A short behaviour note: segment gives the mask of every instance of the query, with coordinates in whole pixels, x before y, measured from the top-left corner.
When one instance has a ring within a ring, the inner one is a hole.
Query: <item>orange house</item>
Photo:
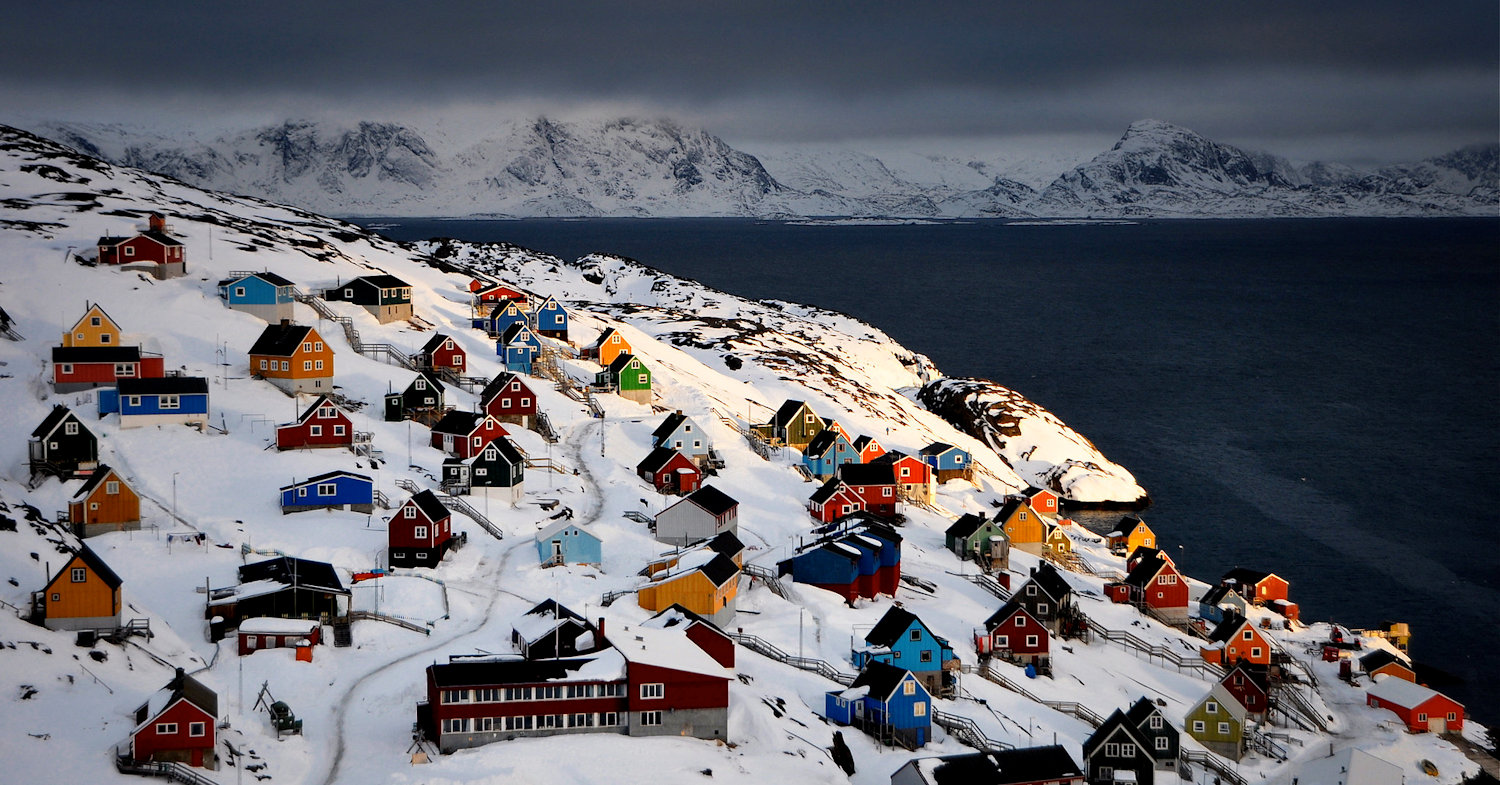
[[[77,492],[69,504],[69,519],[77,536],[85,538],[116,531],[139,530],[141,521],[139,497],[116,471],[102,463]]]
[[[100,347],[119,346],[121,342],[121,330],[117,323],[97,304],[89,304],[85,313],[62,338],[62,347]]]
[[[33,601],[34,609],[41,608],[44,627],[56,630],[106,629],[111,631],[119,627],[121,607],[121,580],[87,545],[83,545],[61,568]]]
[[[1215,628],[1210,637],[1210,643],[1199,650],[1205,661],[1228,668],[1239,662],[1268,666],[1271,662],[1272,644],[1249,620],[1237,614],[1229,614]]]
[[[307,393],[327,393],[332,391],[334,370],[333,353],[319,333],[313,327],[293,324],[283,319],[279,324],[268,325],[249,351],[249,365],[252,375],[263,378],[290,394]]]
[[[602,333],[597,341],[586,353],[592,356],[597,356],[597,362],[604,367],[609,367],[620,354],[634,354],[631,345],[616,328],[608,328]]]
[[[1013,547],[1037,556],[1043,556],[1047,539],[1046,522],[1023,498],[1012,497],[1005,504],[996,516]]]
[[[1110,550],[1122,555],[1134,552],[1138,547],[1159,548],[1155,534],[1143,520],[1133,514],[1123,517],[1113,530],[1105,537]]]
[[[682,555],[676,565],[652,576],[650,583],[640,588],[637,593],[638,604],[644,609],[651,611],[661,611],[677,604],[726,628],[734,619],[740,569],[732,559],[711,549],[703,549]]]

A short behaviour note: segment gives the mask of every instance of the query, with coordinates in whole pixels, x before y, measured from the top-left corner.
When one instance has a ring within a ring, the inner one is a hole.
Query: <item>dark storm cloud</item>
[[[1360,134],[1437,135],[1469,142],[1496,136],[1497,4],[1489,2],[1029,3],[742,2],[528,3],[119,3],[54,1],[10,8],[0,36],[0,99],[28,113],[98,104],[103,111],[129,100],[174,112],[335,107],[373,115],[458,104],[608,105],[641,107],[706,119],[723,133],[769,140],[1112,130],[1147,115],[1194,126],[1206,133],[1272,139]]]

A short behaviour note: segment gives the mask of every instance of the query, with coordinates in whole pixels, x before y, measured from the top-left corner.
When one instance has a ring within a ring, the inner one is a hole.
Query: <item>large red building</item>
[[[313,402],[294,422],[276,426],[277,450],[286,450],[306,448],[349,447],[353,445],[354,431],[351,419],[327,395],[320,395]]]
[[[52,352],[53,388],[56,393],[75,392],[96,387],[113,385],[123,378],[162,378],[164,374],[164,361],[160,355],[143,353],[138,346],[75,346],[71,347],[53,347]]]
[[[1464,720],[1464,706],[1442,694],[1423,686],[1392,676],[1378,678],[1367,690],[1367,705],[1376,708],[1383,708],[1395,713],[1403,720],[1410,732],[1462,732]]]

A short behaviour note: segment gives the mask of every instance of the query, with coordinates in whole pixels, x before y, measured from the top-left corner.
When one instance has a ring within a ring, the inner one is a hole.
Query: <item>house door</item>
[[[853,715],[855,719],[862,720],[865,714],[865,705],[863,701],[856,699],[852,707],[853,709]]]
[[[562,550],[562,542],[559,540],[551,540],[552,558],[554,561],[561,562]]]
[[[257,636],[249,635],[246,640],[246,648],[252,650],[257,649]]]
[[[1446,732],[1446,718],[1442,716],[1431,716],[1428,721],[1428,728],[1431,733],[1442,733]]]

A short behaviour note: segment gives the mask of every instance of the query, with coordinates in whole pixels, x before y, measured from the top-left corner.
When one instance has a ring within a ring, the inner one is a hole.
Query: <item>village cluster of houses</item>
[[[728,739],[729,682],[734,676],[734,637],[729,634],[747,549],[738,537],[739,502],[704,479],[725,467],[701,423],[677,410],[658,425],[636,474],[658,492],[681,497],[650,520],[653,535],[672,549],[645,565],[634,597],[651,619],[608,629],[549,599],[515,620],[511,639],[518,655],[456,655],[426,668],[426,700],[417,706],[417,725],[442,753],[520,736],[589,732]],[[528,380],[545,356],[541,338],[568,341],[568,312],[561,304],[493,281],[473,280],[471,327],[492,336],[506,371],[483,383],[476,412],[446,406],[446,384],[473,384],[465,349],[449,335],[436,332],[412,358],[418,369],[406,388],[385,396],[384,419],[428,424],[431,446],[446,453],[439,489],[417,491],[394,508],[388,523],[389,567],[436,568],[460,542],[443,497],[498,493],[520,499],[528,461],[508,429],[538,427],[538,402]],[[850,603],[895,594],[901,582],[901,504],[933,505],[936,484],[974,478],[973,456],[952,444],[932,443],[909,455],[848,432],[801,401],[788,400],[751,434],[765,444],[800,451],[799,471],[821,483],[806,503],[816,525],[776,567],[776,576],[838,594]],[[1126,573],[1105,585],[1107,597],[1168,625],[1202,627],[1201,656],[1223,675],[1181,719],[1181,731],[1220,755],[1239,760],[1253,732],[1275,716],[1286,655],[1250,608],[1268,608],[1295,624],[1299,614],[1283,578],[1249,569],[1232,570],[1192,610],[1187,580],[1141,518],[1126,515],[1104,540],[1126,562]],[[959,559],[973,562],[1010,596],[972,632],[979,659],[1012,663],[1034,677],[1052,674],[1052,640],[1088,637],[1090,626],[1063,571],[1082,568],[1056,492],[1032,487],[998,501],[996,512],[965,513],[945,531],[945,546]],[[932,739],[933,700],[954,696],[963,667],[949,641],[897,602],[849,653],[858,674],[849,686],[827,692],[821,714],[835,724],[857,727],[887,744],[917,749]],[[225,305],[268,322],[247,352],[250,374],[310,403],[294,421],[276,426],[275,447],[280,451],[334,448],[357,452],[368,443],[333,388],[335,353],[315,327],[295,324],[296,284],[272,272],[240,272],[217,284]],[[895,783],[1146,782],[1179,766],[1179,725],[1144,697],[1109,716],[1083,744],[1081,766],[1059,745],[912,760],[891,776]],[[239,654],[287,647],[310,660],[326,623],[347,629],[350,594],[334,566],[289,555],[240,566],[235,586],[208,588],[204,611],[213,641],[235,634]],[[119,324],[92,302],[53,351],[52,386],[57,394],[98,388],[98,416],[118,414],[121,427],[180,422],[204,426],[209,415],[207,380],[167,373],[163,358],[124,344]],[[122,474],[99,461],[98,439],[70,408],[58,404],[32,433],[28,462],[34,479],[83,480],[69,504],[68,520],[81,539],[141,526],[140,497]],[[214,767],[217,696],[181,670],[137,712],[128,757]],[[121,580],[85,542],[34,596],[31,618],[49,628],[107,635],[128,634],[133,623],[121,620]],[[1399,648],[1385,645],[1359,658],[1370,706],[1391,710],[1414,732],[1461,730],[1464,707],[1416,682],[1415,669]],[[337,469],[280,487],[281,511],[346,510],[370,514],[388,504],[369,475]],[[185,274],[185,248],[154,215],[147,230],[133,237],[100,237],[97,263],[146,270],[161,280]],[[601,365],[593,387],[648,406],[653,398],[651,372],[613,327],[578,354]],[[383,273],[338,282],[320,293],[322,299],[357,304],[382,323],[413,318],[411,286]],[[585,526],[563,517],[534,535],[539,565],[603,564],[602,541]],[[1011,548],[1043,558],[1024,583],[1010,591]]]

